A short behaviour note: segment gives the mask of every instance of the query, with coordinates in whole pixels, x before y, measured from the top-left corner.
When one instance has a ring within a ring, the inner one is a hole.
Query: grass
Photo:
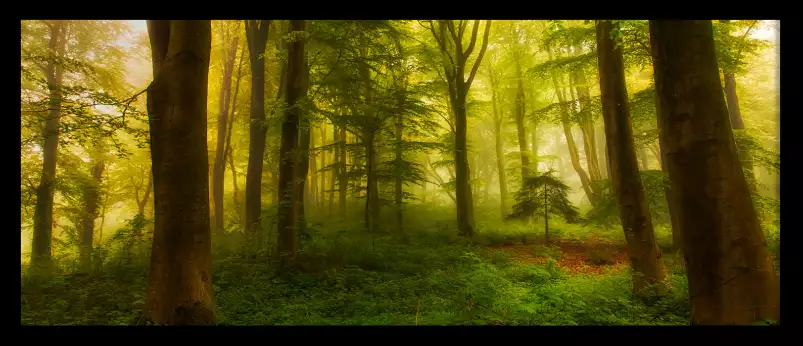
[[[629,271],[611,269],[603,274],[582,274],[560,266],[554,260],[561,255],[559,248],[533,245],[532,255],[545,257],[545,263],[521,262],[503,249],[494,249],[489,242],[516,243],[538,242],[537,229],[529,229],[523,225],[485,226],[477,238],[469,240],[456,237],[450,229],[433,227],[412,231],[421,220],[412,220],[402,236],[386,233],[366,234],[353,225],[342,224],[317,230],[303,245],[301,272],[278,274],[275,262],[266,257],[247,260],[233,255],[213,260],[213,280],[218,324],[228,325],[645,325],[682,325],[688,322],[687,290],[682,272],[672,272],[673,293],[658,302],[645,304],[632,295]],[[144,302],[147,274],[145,265],[107,265],[103,272],[92,276],[59,275],[45,281],[36,281],[23,275],[21,323],[43,325],[122,325],[136,323]],[[568,239],[577,226],[556,223],[555,239]]]

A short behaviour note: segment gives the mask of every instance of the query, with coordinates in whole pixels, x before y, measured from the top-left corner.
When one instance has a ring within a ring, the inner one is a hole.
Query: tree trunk
[[[745,324],[768,319],[780,321],[780,294],[779,284],[759,221],[752,203],[749,187],[742,170],[728,119],[729,115],[718,72],[711,21],[668,21],[650,21],[651,46],[655,70],[655,84],[660,108],[657,116],[662,119],[661,135],[665,140],[665,158],[673,188],[673,197],[682,210],[680,214],[684,240],[684,251],[688,276],[692,324]]]
[[[515,104],[515,117],[521,162],[521,172],[522,186],[525,180],[529,177],[529,160],[527,138],[524,125],[525,103],[522,77],[520,65],[518,61],[516,63],[516,69],[518,82]]]
[[[248,166],[246,176],[246,227],[249,238],[257,235],[261,230],[261,211],[262,207],[261,194],[263,163],[267,126],[265,122],[265,61],[264,57],[270,25],[270,20],[246,20],[246,34],[249,51],[251,70],[251,100]]]
[[[397,221],[397,227],[400,232],[403,230],[403,214],[402,210],[403,202],[403,177],[401,172],[403,161],[403,155],[402,146],[404,125],[403,124],[403,117],[400,115],[396,117],[395,130],[395,136],[396,144],[395,149],[396,173],[394,191]]]
[[[497,86],[496,78],[491,77],[492,107],[492,112],[494,123],[495,151],[496,153],[497,169],[500,193],[500,208],[502,220],[503,220],[507,212],[507,207],[506,205],[508,197],[506,178],[506,164],[504,154],[504,149],[502,139],[502,132],[503,116],[499,112],[497,104],[498,103],[496,86]],[[489,75],[494,74],[489,69]]]
[[[328,214],[332,215],[334,208],[334,194],[337,187],[336,186],[340,176],[340,157],[339,140],[340,142],[339,130],[336,124],[333,122],[332,126],[333,130],[333,143],[334,145],[332,149],[333,153],[333,160],[331,173],[330,180],[330,190],[329,199]]]
[[[648,157],[647,152],[645,147],[643,147],[638,150],[639,152],[639,160],[641,164],[641,170],[645,171],[649,170],[648,159]]]
[[[590,178],[583,168],[580,162],[579,157],[578,150],[571,132],[571,125],[568,111],[566,108],[566,101],[565,96],[558,83],[556,72],[551,72],[551,79],[560,104],[561,123],[568,149],[572,165],[579,177],[585,193],[591,203],[595,204],[598,198],[595,192],[592,188]],[[549,58],[551,61],[552,57],[551,52],[549,52]]]
[[[338,146],[338,150],[340,151],[339,162],[339,170],[338,174],[339,178],[338,187],[339,191],[338,195],[339,199],[339,209],[341,218],[345,218],[346,214],[346,203],[348,180],[347,153],[346,149],[347,141],[347,135],[345,127],[341,125],[339,128],[340,131],[339,138],[341,142]]]
[[[549,209],[548,208],[548,190],[547,185],[543,185],[544,203],[544,211],[545,233],[545,241],[548,246],[550,243],[549,228],[548,219],[549,221],[548,213]]]
[[[473,236],[473,232],[474,222],[473,218],[472,193],[469,180],[470,174],[470,168],[468,162],[467,133],[467,125],[465,100],[467,92],[462,89],[463,83],[458,79],[458,94],[456,99],[457,103],[454,107],[455,111],[455,149],[456,191],[458,227],[459,233],[465,236]]]
[[[79,264],[80,270],[86,273],[90,272],[94,236],[94,222],[98,215],[99,190],[105,165],[104,160],[99,158],[92,166],[91,173],[94,180],[93,183],[86,187],[83,196],[83,200],[84,207],[82,225],[80,254],[79,255]]]
[[[209,219],[207,133],[207,89],[211,39],[211,21],[160,20],[147,22],[151,45],[154,79],[149,88],[147,94],[155,200],[155,224],[145,312],[147,317],[154,322],[167,325],[214,324],[214,312],[211,267],[211,236]]]
[[[49,59],[46,69],[46,79],[49,90],[49,110],[43,133],[44,141],[42,149],[43,157],[43,163],[40,183],[36,191],[36,202],[34,216],[34,225],[30,266],[34,270],[49,271],[52,264],[51,252],[53,219],[54,180],[55,179],[59,137],[61,110],[61,88],[63,72],[63,65],[55,63],[55,59]],[[55,56],[63,56],[67,45],[66,33],[69,21],[56,20],[50,26],[49,53]]]
[[[596,146],[598,153],[599,158],[598,159],[601,179],[607,179],[609,176],[607,153],[607,147],[604,128],[604,122],[600,121],[597,127],[596,133],[600,134],[596,138]]]
[[[150,200],[150,195],[152,190],[153,180],[153,175],[151,170],[147,171],[148,178],[145,193],[142,200],[138,200],[138,214],[144,215],[145,209],[149,200]]]
[[[321,162],[320,183],[320,188],[318,200],[319,201],[318,206],[319,213],[323,213],[324,209],[326,205],[326,173],[328,172],[322,170],[327,166],[327,151],[320,151]],[[325,146],[327,138],[326,135],[327,126],[325,121],[322,121],[321,124],[320,135],[321,133],[321,146]]]
[[[308,120],[306,128],[301,131],[306,131],[309,138],[306,142],[307,149],[302,149],[302,154],[307,158],[308,166],[308,173],[305,177],[305,183],[309,181],[309,188],[305,194],[307,197],[304,205],[314,205],[318,203],[317,197],[318,189],[318,182],[316,178],[317,166],[317,156],[315,152],[316,145],[315,140],[314,129]]]
[[[295,200],[298,195],[294,193],[297,189],[295,182],[296,178],[297,146],[299,142],[299,127],[302,111],[298,102],[305,97],[304,92],[305,56],[303,40],[298,40],[288,44],[288,52],[285,101],[288,105],[285,118],[282,124],[282,130],[280,150],[279,190],[279,208],[278,219],[279,241],[278,246],[279,252],[283,257],[282,264],[291,267],[295,267],[298,247],[296,232],[296,210],[298,206]],[[291,20],[289,32],[298,31],[305,31],[305,20]]]
[[[637,293],[654,284],[655,294],[664,295],[668,289],[666,281],[667,275],[655,237],[645,190],[640,177],[635,151],[626,84],[622,51],[611,38],[612,21],[598,21],[596,29],[601,96],[608,154],[610,161],[610,173],[613,189],[618,201],[622,226],[624,230],[631,264],[633,271],[633,290]]]
[[[306,217],[305,208],[307,204],[304,198],[305,196],[314,197],[314,193],[306,194],[306,181],[311,180],[314,186],[315,181],[309,169],[312,163],[314,172],[315,166],[314,157],[310,155],[310,149],[313,144],[313,136],[310,116],[306,110],[301,109],[300,116],[299,156],[300,155],[295,176],[297,181],[297,193],[295,202],[296,208],[294,212],[296,220],[296,239],[298,239],[298,234],[306,233]],[[309,85],[309,66],[305,58],[304,65],[300,98],[306,97]],[[314,203],[311,197],[309,200],[310,204]]]
[[[223,199],[226,156],[225,155],[230,101],[231,103],[231,87],[238,42],[238,37],[235,36],[231,41],[229,49],[225,51],[226,54],[225,58],[219,98],[219,112],[217,128],[217,141],[212,175],[213,183],[214,227],[212,231],[221,235],[224,231],[224,204]]]
[[[364,145],[366,149],[367,188],[365,218],[365,230],[372,231],[376,230],[379,217],[379,207],[380,209],[378,186],[376,172],[377,168],[376,165],[377,157],[376,156],[374,132],[369,131],[365,131],[365,137]]]
[[[531,139],[532,155],[531,159],[532,163],[531,163],[534,172],[537,176],[538,170],[538,151],[537,124],[533,123],[532,126]]]

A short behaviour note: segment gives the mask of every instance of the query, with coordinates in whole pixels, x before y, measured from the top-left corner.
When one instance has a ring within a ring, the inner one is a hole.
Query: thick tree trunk
[[[613,189],[618,201],[622,226],[624,230],[631,264],[633,269],[633,290],[637,293],[654,284],[656,294],[665,294],[668,289],[666,279],[667,275],[655,237],[645,190],[640,178],[634,143],[627,92],[622,51],[611,38],[612,21],[598,21],[596,29],[601,96],[608,154],[610,161],[610,172]]]
[[[56,171],[60,127],[61,107],[61,88],[63,72],[63,65],[55,63],[55,59],[50,59],[46,68],[46,79],[49,90],[49,110],[43,133],[44,141],[42,149],[43,157],[43,163],[40,183],[36,191],[36,202],[34,216],[34,225],[30,268],[36,271],[40,270],[48,272],[52,264],[51,253],[53,217],[54,182]],[[50,27],[50,38],[48,46],[49,53],[54,56],[63,56],[66,49],[66,33],[69,21],[55,20]]]
[[[91,268],[91,260],[93,247],[94,233],[94,222],[98,215],[99,190],[105,165],[103,158],[93,163],[91,170],[91,174],[94,180],[92,184],[86,187],[83,195],[84,213],[82,222],[81,243],[79,258],[79,266],[81,271],[88,273]]]
[[[235,36],[231,41],[229,49],[225,50],[226,56],[225,58],[219,98],[219,112],[217,130],[217,141],[212,176],[214,215],[214,223],[213,232],[220,234],[224,233],[224,203],[223,199],[226,156],[225,157],[226,145],[226,139],[229,120],[229,110],[231,99],[231,87],[238,42],[238,37]]]
[[[251,100],[248,166],[246,176],[246,194],[245,209],[247,234],[252,237],[258,234],[261,230],[262,189],[262,182],[263,160],[267,127],[265,123],[265,61],[264,57],[270,25],[270,20],[246,20],[246,34],[249,51],[251,70]]]
[[[650,21],[651,46],[655,69],[656,94],[660,100],[658,115],[662,120],[661,136],[665,139],[666,164],[673,187],[673,197],[682,210],[680,222],[682,227],[693,324],[744,324],[767,319],[780,321],[780,294],[779,284],[759,221],[752,203],[749,187],[742,171],[728,118],[729,114],[718,73],[711,21],[668,21]]]
[[[214,312],[211,267],[211,236],[209,220],[207,132],[207,89],[211,39],[211,21],[147,21],[151,44],[154,79],[147,92],[155,204],[155,224],[145,312],[149,319],[161,325],[214,324]]]
[[[285,101],[288,106],[282,126],[282,130],[280,150],[279,190],[279,208],[278,219],[279,241],[278,245],[279,251],[283,258],[282,262],[284,266],[295,267],[298,247],[297,241],[296,210],[298,206],[296,202],[298,189],[295,185],[297,169],[296,164],[298,159],[297,152],[297,146],[299,142],[299,126],[302,113],[299,102],[304,96],[304,78],[306,65],[305,60],[304,43],[301,39],[288,44],[288,57],[285,96]],[[306,26],[304,20],[291,20],[289,32],[298,31],[305,31]]]
[[[311,197],[315,196],[313,187],[313,193],[309,194],[306,193],[306,181],[311,180],[314,186],[315,181],[310,170],[310,164],[313,164],[313,172],[315,168],[314,157],[310,155],[311,146],[314,145],[310,115],[302,108],[300,116],[300,120],[299,153],[300,157],[298,161],[299,163],[296,167],[297,171],[295,175],[297,182],[297,191],[295,203],[296,207],[294,211],[297,226],[296,237],[301,234],[306,232],[306,214],[305,207],[310,204],[314,203]],[[304,66],[300,98],[306,97],[309,86],[309,65],[304,58]],[[305,200],[304,196],[309,196],[309,204]]]

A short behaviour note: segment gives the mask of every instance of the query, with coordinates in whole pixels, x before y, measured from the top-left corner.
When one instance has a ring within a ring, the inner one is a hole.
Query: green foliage
[[[563,216],[566,220],[572,222],[576,220],[579,214],[576,209],[568,199],[567,195],[570,188],[557,177],[553,171],[548,171],[537,176],[526,179],[521,190],[516,194],[516,204],[514,204],[512,213],[505,217],[508,219],[518,219],[525,220],[537,216],[541,216],[545,212]]]
[[[665,188],[668,181],[665,172],[658,170],[640,171],[640,177],[644,187],[652,218],[655,225],[661,224],[669,222],[669,212],[665,195]],[[609,228],[620,224],[620,218],[617,198],[613,193],[610,180],[607,179],[596,182],[601,192],[599,201],[585,215],[586,222],[595,225]]]

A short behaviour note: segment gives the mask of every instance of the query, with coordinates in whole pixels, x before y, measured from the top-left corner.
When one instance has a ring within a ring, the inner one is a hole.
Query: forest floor
[[[502,234],[486,233],[485,240],[467,240],[455,236],[453,230],[430,229],[400,236],[387,233],[370,235],[343,227],[317,231],[304,243],[300,259],[302,270],[292,273],[277,271],[277,261],[267,255],[254,258],[220,254],[212,261],[217,323],[227,325],[646,325],[681,325],[689,323],[686,283],[682,267],[671,253],[664,255],[673,289],[665,298],[647,302],[633,296],[625,247],[620,241],[592,236],[575,237],[569,231],[554,237],[549,247],[535,234],[506,233]],[[135,324],[141,314],[147,282],[147,257],[130,262],[112,259],[102,271],[89,276],[65,273],[44,281],[23,277],[21,301],[22,323],[39,325],[88,324],[116,325]]]

